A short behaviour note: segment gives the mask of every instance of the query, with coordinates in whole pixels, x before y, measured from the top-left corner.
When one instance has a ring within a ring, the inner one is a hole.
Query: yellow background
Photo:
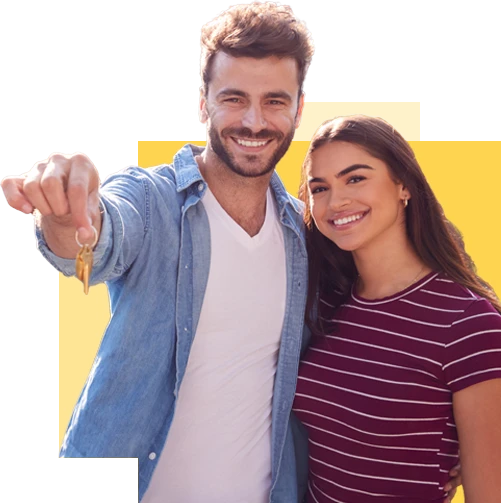
[[[360,113],[385,117],[408,139],[449,218],[459,226],[480,273],[501,293],[499,198],[501,179],[499,147],[500,102],[498,2],[367,1],[355,2],[312,0],[298,3],[298,11],[307,18],[319,49],[320,63],[313,67],[313,84],[302,123],[292,147],[278,168],[290,191],[295,193],[299,182],[299,169],[311,135],[322,121],[333,116]],[[171,161],[173,154],[186,142],[204,144],[205,131],[193,126],[192,65],[192,32],[204,17],[212,17],[223,4],[214,0],[117,2],[83,1],[5,2],[0,9],[0,129],[1,173],[18,173],[46,154],[51,144],[63,144],[68,152],[76,144],[86,144],[107,174],[131,162],[148,166]],[[49,270],[32,251],[31,218],[13,215],[0,206],[0,276],[1,390],[2,500],[14,502],[131,503],[135,501],[135,465],[66,464],[55,457],[72,410],[91,365],[109,314],[105,286],[94,287],[86,298],[79,283]]]

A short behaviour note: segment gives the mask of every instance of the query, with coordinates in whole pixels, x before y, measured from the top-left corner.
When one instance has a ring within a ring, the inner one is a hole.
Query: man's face
[[[289,58],[268,57],[261,59],[246,57],[235,58],[224,53],[217,53],[214,59],[211,70],[211,80],[208,86],[207,96],[202,95],[200,103],[201,121],[207,123],[209,140],[209,147],[233,172],[246,177],[259,177],[272,171],[288,149],[300,120],[303,103],[302,97],[298,100],[299,89],[296,60]]]

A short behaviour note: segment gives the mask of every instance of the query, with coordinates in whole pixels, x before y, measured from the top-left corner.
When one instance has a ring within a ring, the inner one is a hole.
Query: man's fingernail
[[[24,213],[28,214],[32,213],[34,208],[30,205],[28,204],[24,204],[21,209]]]
[[[448,492],[449,491],[450,491],[452,487],[451,488],[451,484],[447,483],[444,487],[444,491]]]

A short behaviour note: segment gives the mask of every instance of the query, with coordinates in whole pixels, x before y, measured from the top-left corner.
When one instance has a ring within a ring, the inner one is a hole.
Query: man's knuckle
[[[59,187],[59,180],[56,176],[52,175],[48,175],[41,180],[41,185],[42,189],[46,189],[53,190]]]
[[[32,169],[33,169],[41,165],[44,166],[49,162],[51,156],[48,156],[48,157],[42,160],[39,160],[34,163],[31,168]]]
[[[34,179],[30,178],[26,178],[24,182],[23,187],[23,191],[29,196],[34,194],[38,192],[40,187],[39,186],[39,182]]]
[[[86,195],[86,189],[85,184],[80,181],[73,181],[68,187],[67,192],[69,197],[79,197],[83,195]]]
[[[56,153],[52,153],[49,157],[49,161],[57,163],[58,162],[63,162],[67,160],[67,158],[64,154],[57,152]]]
[[[71,154],[71,159],[73,163],[73,164],[77,164],[79,167],[83,167],[85,168],[90,164],[90,160],[89,159],[85,154],[78,152]]]
[[[68,209],[64,206],[57,206],[53,208],[53,212],[55,216],[60,217],[64,216],[68,214]]]

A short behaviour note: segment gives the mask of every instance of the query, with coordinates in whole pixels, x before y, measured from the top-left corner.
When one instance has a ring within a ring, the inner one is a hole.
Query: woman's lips
[[[348,215],[338,217],[329,220],[329,223],[337,229],[340,230],[348,229],[353,227],[362,221],[366,216],[370,210],[366,210],[368,211],[359,212]]]

